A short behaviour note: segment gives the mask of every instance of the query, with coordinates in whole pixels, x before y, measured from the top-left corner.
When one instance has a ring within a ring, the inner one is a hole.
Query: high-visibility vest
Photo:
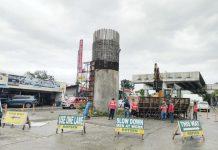
[[[170,112],[174,112],[174,104],[170,104],[169,107],[168,111]]]
[[[198,110],[197,105],[194,105],[194,112],[197,112]]]
[[[134,102],[132,102],[131,106],[132,104],[132,108],[130,109],[134,110],[138,110],[138,103]]]
[[[116,109],[116,101],[115,100],[111,100],[109,104],[109,108],[112,109]]]
[[[161,111],[163,112],[167,112],[167,107],[168,109],[167,105],[163,105],[162,107],[161,105]]]

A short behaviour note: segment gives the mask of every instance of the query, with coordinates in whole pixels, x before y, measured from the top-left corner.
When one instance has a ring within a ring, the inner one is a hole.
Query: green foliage
[[[218,90],[216,90],[211,94],[212,96],[213,97],[218,97]]]
[[[93,117],[97,117],[108,116],[108,112],[103,112],[96,110],[94,110],[91,116]],[[115,113],[116,117],[122,117],[124,115],[124,111],[123,108],[118,108],[117,112]]]
[[[125,89],[132,89],[133,91],[134,87],[134,83],[129,80],[128,80],[125,79],[121,81],[121,87]]]
[[[135,92],[140,94],[140,97],[144,97],[145,95],[144,89],[141,89]]]
[[[108,112],[104,112],[96,110],[93,110],[92,117],[97,117],[104,116],[108,116]]]
[[[124,109],[123,108],[119,108],[116,113],[116,117],[123,117],[124,115]]]
[[[77,114],[79,115],[83,114],[83,111],[85,110],[81,109],[77,109]]]
[[[203,95],[203,101],[207,101],[210,105],[210,99],[211,101],[212,95],[207,93]]]

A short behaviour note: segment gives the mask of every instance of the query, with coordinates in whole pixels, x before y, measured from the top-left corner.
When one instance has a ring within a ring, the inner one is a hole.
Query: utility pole
[[[80,79],[82,75],[83,66],[82,62],[83,48],[83,39],[81,39],[79,45],[78,55],[77,62],[77,80],[76,78],[77,91],[76,95],[78,96],[79,90],[80,90],[79,86],[80,82]]]

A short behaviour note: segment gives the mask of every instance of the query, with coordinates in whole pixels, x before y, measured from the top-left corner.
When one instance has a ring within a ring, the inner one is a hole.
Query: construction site
[[[1,76],[5,80],[4,89],[9,88],[16,89],[17,94],[26,94],[24,90],[33,90],[37,93],[40,100],[46,104],[51,98],[50,95],[55,97],[53,102],[62,100],[61,106],[35,107],[25,109],[24,104],[20,111],[16,108],[11,108],[3,107],[4,114],[0,136],[1,136],[0,145],[6,149],[30,149],[30,144],[33,149],[51,149],[55,150],[64,149],[82,149],[99,150],[106,149],[113,150],[118,149],[127,150],[134,149],[138,150],[147,148],[148,149],[166,150],[171,149],[196,149],[197,146],[201,149],[216,149],[216,133],[218,114],[217,107],[213,107],[214,99],[210,99],[211,111],[199,112],[196,119],[194,117],[194,108],[193,104],[197,100],[186,96],[183,91],[188,91],[201,97],[218,89],[218,86],[206,84],[203,77],[199,71],[191,72],[176,72],[162,73],[156,62],[151,74],[132,74],[132,80],[120,79],[119,65],[121,48],[120,47],[120,36],[118,32],[110,29],[101,29],[94,32],[93,36],[92,51],[92,57],[91,61],[83,62],[83,39],[80,40],[79,45],[77,64],[77,79],[75,85],[67,86],[63,83],[57,82],[50,84],[41,80],[39,81],[33,78],[22,80],[25,77],[15,76]],[[28,114],[27,120],[22,124],[8,123],[6,118],[20,118],[15,116],[7,117],[10,112],[14,114]],[[191,131],[182,132],[178,133],[180,121],[187,126],[186,129]],[[113,102],[115,117],[110,119],[111,111],[111,101]],[[78,107],[71,107],[67,102],[78,102]],[[134,86],[138,84],[144,85],[142,89],[136,90]],[[173,121],[171,117],[172,112],[168,112],[173,103]],[[125,107],[128,100],[131,110]],[[71,95],[77,99],[64,98]],[[163,118],[163,107],[165,107],[165,118]],[[47,97],[43,96],[46,90],[49,95]],[[82,100],[85,107],[81,107],[80,99]],[[138,107],[134,114],[133,105]],[[29,128],[24,129],[27,122]],[[183,138],[174,137],[179,134]],[[126,116],[127,109],[130,114]],[[22,125],[22,129],[18,128]],[[167,119],[170,118],[170,123]],[[190,134],[185,136],[185,133]],[[200,125],[201,120],[202,126]]]
[[[101,29],[94,32],[93,36],[92,53],[92,60],[88,62],[82,62],[83,46],[83,40],[80,40],[80,44],[78,54],[77,80],[77,84],[79,87],[79,96],[83,95],[92,101],[92,110],[98,110],[103,112],[107,111],[107,105],[108,101],[112,98],[119,99],[119,87],[120,82],[119,75],[119,54],[121,50],[119,43],[119,32],[109,29]],[[186,72],[168,73],[166,74],[160,73],[159,68],[155,63],[154,68],[153,74],[137,75],[133,75],[132,82],[134,84],[144,84],[144,89],[145,95],[143,96],[133,95],[134,91],[128,92],[124,92],[129,90],[127,89],[120,90],[120,91],[125,93],[131,104],[132,99],[136,99],[138,103],[139,107],[139,117],[146,118],[160,118],[160,107],[165,100],[168,106],[169,101],[173,101],[175,105],[175,117],[182,118],[191,118],[191,106],[193,106],[193,101],[188,97],[183,97],[182,91],[189,91],[192,93],[202,96],[208,92],[208,87],[203,78],[200,72]],[[152,96],[148,94],[149,90],[156,91]],[[126,97],[122,97],[123,100]],[[216,88],[212,89],[215,90]]]

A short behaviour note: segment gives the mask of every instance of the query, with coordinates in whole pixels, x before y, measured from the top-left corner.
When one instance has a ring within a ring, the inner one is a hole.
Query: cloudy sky
[[[72,84],[76,81],[77,55],[80,39],[84,39],[84,61],[90,61],[91,57],[93,34],[95,30],[103,28],[108,28],[116,30],[120,33],[120,45],[121,49],[120,58],[120,79],[131,79],[133,74],[153,73],[154,62],[158,62],[161,72],[167,72],[200,71],[207,83],[214,83],[218,81],[218,1],[216,0],[149,0],[0,0],[0,72],[12,73],[22,75],[27,71],[46,70],[49,74],[54,75],[57,80]]]

